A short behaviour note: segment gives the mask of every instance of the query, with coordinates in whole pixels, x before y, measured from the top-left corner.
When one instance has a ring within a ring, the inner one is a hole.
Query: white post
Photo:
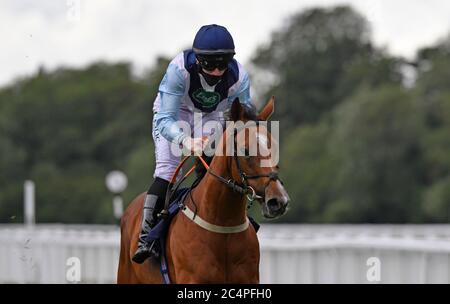
[[[121,196],[119,195],[115,195],[113,198],[113,209],[114,215],[116,219],[120,220],[123,214],[123,200]]]
[[[123,200],[120,194],[126,189],[128,182],[127,176],[121,171],[116,170],[107,174],[105,181],[107,187],[109,191],[113,193],[113,211],[115,218],[120,220],[122,216],[123,212]]]
[[[35,223],[35,186],[34,182],[30,180],[26,180],[24,183],[24,224],[28,226],[33,226]]]

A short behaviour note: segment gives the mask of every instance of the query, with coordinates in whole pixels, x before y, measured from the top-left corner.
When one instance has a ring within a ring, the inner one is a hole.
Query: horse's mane
[[[252,104],[249,104],[247,103],[245,104],[241,104],[244,111],[243,114],[244,118],[250,121],[259,121],[258,114],[256,107]],[[232,120],[230,111],[227,111],[225,115],[226,120]]]

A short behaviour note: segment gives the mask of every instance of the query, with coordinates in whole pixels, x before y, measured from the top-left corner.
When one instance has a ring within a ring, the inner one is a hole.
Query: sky
[[[442,0],[303,0],[220,0],[39,0],[0,0],[0,35],[1,39],[0,74],[0,85],[11,83],[14,79],[35,73],[39,66],[43,66],[49,71],[61,66],[81,67],[97,60],[119,61],[124,60],[132,62],[136,72],[152,67],[158,55],[171,57],[183,49],[191,46],[195,34],[201,25],[214,23],[226,26],[234,37],[236,48],[236,58],[245,65],[250,59],[257,47],[269,41],[271,33],[286,24],[290,16],[303,9],[318,6],[323,7],[341,4],[350,4],[367,18],[371,24],[374,44],[386,48],[391,54],[404,56],[412,59],[417,49],[434,43],[439,39],[445,38],[450,32],[450,1]]]

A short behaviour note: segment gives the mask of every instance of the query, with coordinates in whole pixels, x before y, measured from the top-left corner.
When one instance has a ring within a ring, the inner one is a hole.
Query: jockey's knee
[[[172,177],[176,170],[178,163],[157,163],[156,166],[153,176],[156,180],[156,178],[160,178],[164,180],[169,181],[173,178]]]
[[[159,177],[158,176],[154,178],[153,182],[150,186],[148,192],[147,190],[147,194],[153,194],[158,196],[159,197],[164,196],[167,189],[169,183],[168,179]]]

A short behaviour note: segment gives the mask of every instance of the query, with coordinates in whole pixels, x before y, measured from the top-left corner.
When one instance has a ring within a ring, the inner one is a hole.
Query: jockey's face
[[[206,55],[196,54],[197,64],[202,68],[201,73],[211,76],[215,77],[219,77],[223,75],[227,69],[233,57],[233,54],[224,54],[210,55]]]

